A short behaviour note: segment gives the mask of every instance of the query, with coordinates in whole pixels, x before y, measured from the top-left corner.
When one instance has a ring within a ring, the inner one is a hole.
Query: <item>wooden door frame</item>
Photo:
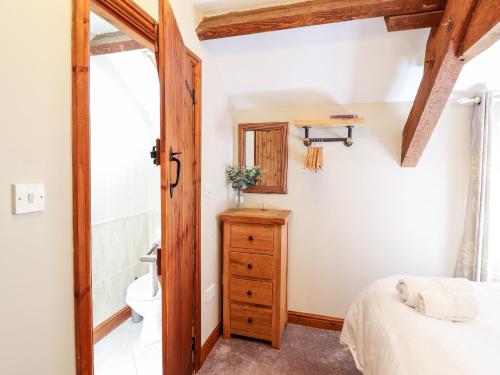
[[[195,223],[196,227],[195,238],[195,258],[194,291],[194,338],[195,342],[194,349],[194,371],[197,372],[201,367],[201,185],[202,137],[202,61],[197,55],[190,50],[186,48],[188,56],[193,68],[194,107],[194,154],[195,168],[194,172],[195,182]]]
[[[91,229],[90,164],[90,85],[89,78],[90,56],[90,14],[91,10],[117,26],[147,48],[158,54],[158,22],[131,0],[73,0],[72,65],[72,156],[73,192],[73,252],[74,286],[75,344],[76,375],[93,375],[93,338]],[[195,91],[195,132],[194,137],[195,159],[195,222],[196,228],[195,237],[194,308],[194,335],[195,339],[194,358],[194,371],[199,370],[201,354],[201,142],[201,108],[202,104],[201,85],[201,61],[193,52],[186,50],[193,65],[193,79]],[[162,269],[167,264],[162,260]],[[162,259],[167,253],[162,252]]]

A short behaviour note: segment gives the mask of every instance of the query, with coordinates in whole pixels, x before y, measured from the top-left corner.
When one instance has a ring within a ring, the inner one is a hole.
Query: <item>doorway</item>
[[[76,344],[77,374],[106,374],[101,358],[110,359],[109,353],[102,353],[103,348],[111,346],[124,332],[131,349],[132,361],[127,361],[120,373],[143,374],[190,374],[199,368],[201,347],[200,278],[201,74],[201,61],[184,46],[168,1],[159,0],[160,20],[159,24],[131,0],[75,0],[73,55],[73,89],[74,255]],[[146,321],[153,322],[144,305],[153,306],[155,300],[158,304],[161,320],[154,330],[146,329]],[[148,362],[138,363],[134,345],[145,353],[153,354]],[[146,289],[151,298],[137,300],[138,292]],[[158,269],[160,283],[154,285]],[[157,84],[155,94],[150,90]]]
[[[160,169],[151,161],[150,150],[160,136],[159,84],[154,53],[146,49],[104,19],[91,12],[90,19],[90,133],[91,207],[92,285],[94,360],[94,375],[103,375],[119,372],[132,375],[143,374],[162,375],[161,338],[161,289],[157,269],[157,247],[161,247],[160,214]]]

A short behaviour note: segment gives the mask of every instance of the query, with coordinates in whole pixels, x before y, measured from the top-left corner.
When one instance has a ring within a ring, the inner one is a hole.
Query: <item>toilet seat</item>
[[[147,274],[140,277],[130,284],[127,290],[127,299],[138,301],[152,301],[156,300],[161,299],[161,286],[158,291],[158,292],[154,297],[152,294],[153,289],[152,284],[153,283],[151,274]]]

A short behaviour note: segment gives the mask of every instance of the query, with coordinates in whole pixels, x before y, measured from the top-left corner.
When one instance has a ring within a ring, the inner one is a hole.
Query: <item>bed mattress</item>
[[[427,317],[418,313],[412,308],[401,302],[395,288],[396,283],[402,277],[396,276],[376,281],[363,291],[349,309],[341,335],[341,343],[351,351],[358,369],[366,375],[500,375],[500,283],[476,283],[481,306],[480,318],[477,322],[457,323]]]

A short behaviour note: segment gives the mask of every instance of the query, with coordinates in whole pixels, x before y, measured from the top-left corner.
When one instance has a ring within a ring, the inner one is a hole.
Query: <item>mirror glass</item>
[[[255,193],[286,193],[287,171],[288,127],[288,123],[258,123],[254,124],[239,124],[239,163],[248,167],[260,166],[262,170],[262,174],[261,179],[257,185],[249,188],[244,192]]]
[[[248,167],[253,167],[255,164],[255,131],[245,131],[245,165]]]

